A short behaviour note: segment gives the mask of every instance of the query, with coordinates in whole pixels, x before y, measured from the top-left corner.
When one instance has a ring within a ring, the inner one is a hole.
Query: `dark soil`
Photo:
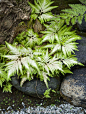
[[[49,105],[54,105],[54,104],[58,106],[59,105],[62,103],[63,103],[63,99],[59,96],[59,92],[55,94],[51,93],[51,98],[45,99],[47,98],[42,99],[38,98],[36,98],[26,95],[23,93],[19,91],[13,87],[12,88],[12,93],[7,92],[3,93],[2,91],[3,91],[0,87],[0,108],[3,109],[8,110],[6,109],[10,106],[13,107],[11,108],[15,110],[19,110],[23,108],[24,108],[22,104],[22,101],[24,103],[26,108],[30,106],[40,106],[40,103],[42,103],[42,106],[45,107]]]

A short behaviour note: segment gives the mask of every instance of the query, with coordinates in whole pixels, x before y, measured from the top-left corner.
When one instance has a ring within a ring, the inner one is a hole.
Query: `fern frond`
[[[23,69],[22,71],[23,67],[29,71],[30,72],[31,72],[30,67],[30,66],[36,69],[40,75],[39,67],[38,69],[38,67],[35,61],[34,59],[33,61],[33,57],[34,55],[31,49],[32,48],[29,48],[27,49],[22,46],[20,47],[15,47],[8,43],[7,44],[7,45],[10,49],[12,53],[13,51],[13,56],[12,54],[10,55],[3,55],[3,57],[8,58],[9,61],[11,58],[11,62],[10,60],[5,66],[6,66],[6,69],[5,69],[8,73],[7,80],[9,80],[11,76],[17,73],[18,75],[19,71],[22,75],[23,73]],[[16,50],[16,52],[14,55],[15,50]],[[12,49],[16,49],[14,50]]]
[[[33,46],[34,48],[35,44],[39,43],[38,34],[33,32],[32,28],[31,30],[30,28],[26,33],[27,37],[26,38],[26,42],[25,46],[28,47],[28,46],[32,48]]]
[[[57,53],[60,51],[61,52],[63,52],[64,56],[68,56],[72,54],[70,53],[74,53],[74,50],[77,50],[77,46],[75,45],[78,44],[74,41],[79,40],[82,38],[80,36],[76,35],[75,31],[71,31],[71,27],[64,26],[59,29],[55,30],[55,28],[48,28],[50,29],[46,31],[42,31],[42,33],[46,34],[41,38],[43,39],[42,42],[48,41],[51,43],[42,47],[43,48],[51,48],[52,49],[50,53],[50,55]]]
[[[11,92],[12,93],[11,89],[12,85],[10,82],[6,82],[6,85],[2,85],[4,86],[3,91],[4,92]]]
[[[56,6],[49,6],[54,2],[52,2],[49,0],[40,0],[36,1],[37,0],[34,1],[35,5],[34,5],[29,2],[28,2],[32,9],[31,18],[33,18],[35,20],[37,18],[42,22],[40,23],[44,23],[44,21],[49,21],[51,17],[52,19],[53,15],[49,12],[53,9],[58,7]]]
[[[6,71],[8,71],[7,81],[8,80],[9,80],[12,75],[16,74],[16,71],[18,75],[20,69],[21,73],[22,73],[22,65],[20,68],[20,62],[21,61],[17,60],[14,61],[9,62],[6,64],[7,68],[6,66]]]
[[[86,0],[79,0],[81,3],[86,5]]]
[[[5,78],[3,79],[7,79],[7,75],[3,68],[1,66],[0,68],[0,77]]]
[[[22,86],[27,79],[26,75],[24,75],[21,80],[20,84],[21,88]]]
[[[10,44],[6,42],[5,42],[8,48],[11,52],[11,53],[16,54],[20,54],[18,49]]]
[[[67,24],[69,25],[70,20],[73,26],[77,21],[81,24],[82,22],[83,17],[85,17],[86,7],[85,5],[79,4],[70,4],[68,5],[72,8],[70,9],[61,10],[65,13],[61,13],[60,16],[61,18],[65,19]],[[81,1],[82,1],[83,0],[81,0]]]
[[[78,43],[67,43],[69,44],[65,44],[62,46],[62,50],[65,56],[69,55],[68,56],[72,54],[70,53],[74,53],[74,50],[77,50],[78,51],[77,47],[78,48],[76,45]]]
[[[64,58],[63,62],[66,66],[67,65],[68,68],[71,69],[69,68],[75,65],[82,65],[82,64],[78,62],[76,57],[69,57],[65,59]]]
[[[58,51],[61,51],[61,45],[60,44],[56,44],[53,48],[50,54],[51,55]]]
[[[32,14],[33,12],[39,13],[39,8],[40,8],[40,5],[38,9],[38,5],[36,4],[35,5],[32,4],[28,1],[28,4],[31,6],[32,9]],[[36,1],[36,0],[35,0]],[[35,3],[36,3],[36,2]],[[36,6],[35,6],[36,5]]]
[[[5,80],[6,79],[0,76],[0,85],[2,88],[2,85]]]
[[[69,73],[73,74],[72,70],[71,72],[70,69],[66,67],[63,65],[63,72],[61,72],[63,75],[67,73]]]
[[[49,75],[45,72],[42,72],[43,79],[45,83],[47,88],[48,88],[48,84],[47,80],[49,80],[49,77],[46,75]]]
[[[46,13],[41,15],[37,18],[42,22],[40,23],[44,23],[44,20],[46,22],[53,18],[53,17],[52,13]]]

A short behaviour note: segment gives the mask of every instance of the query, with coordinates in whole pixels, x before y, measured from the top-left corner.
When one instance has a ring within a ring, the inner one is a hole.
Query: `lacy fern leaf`
[[[86,0],[79,0],[81,3],[86,5]]]
[[[33,60],[32,59],[32,58],[29,58],[32,57],[34,56],[31,56],[31,53],[28,52],[30,51],[22,46],[17,47],[17,48],[8,43],[6,43],[8,47],[11,51],[11,53],[13,53],[13,55],[11,54],[12,55],[3,55],[3,57],[8,58],[9,61],[11,58],[11,62],[10,60],[5,66],[6,66],[6,71],[8,71],[8,75],[7,78],[9,81],[10,77],[11,76],[17,73],[18,75],[20,70],[21,75],[22,73],[23,75],[23,69],[22,71],[23,67],[29,71],[30,71],[29,65],[30,66],[31,66],[35,68],[36,70],[37,68],[38,74],[39,72],[40,74],[39,69],[35,61]],[[30,57],[29,57],[29,53],[30,55]],[[15,49],[14,51],[12,50]],[[16,54],[15,52],[16,49]]]
[[[32,48],[37,44],[39,44],[40,40],[40,39],[37,33],[34,33],[33,29],[29,29],[29,30],[26,31],[28,32],[23,32],[16,37],[15,42],[16,42],[22,45],[27,48],[28,47]]]
[[[60,16],[61,18],[65,19],[67,24],[69,25],[70,20],[73,26],[77,21],[78,21],[81,25],[83,17],[86,18],[85,11],[86,13],[86,6],[81,4],[70,4],[68,5],[72,8],[70,9],[61,10],[66,13],[61,13]]]
[[[28,47],[28,46],[32,48],[33,46],[34,48],[35,44],[39,43],[38,34],[33,32],[32,28],[31,30],[30,28],[26,33],[27,37],[26,38],[26,42],[25,46]]]
[[[49,44],[43,47],[44,48],[52,48],[52,50],[50,54],[52,55],[53,54],[57,52],[58,54],[58,51],[63,52],[64,56],[68,56],[72,54],[70,53],[74,53],[74,50],[77,50],[77,46],[75,45],[78,44],[74,41],[79,40],[82,38],[75,34],[75,31],[70,31],[71,29],[71,27],[64,26],[58,29],[58,27],[52,28],[50,28],[46,31],[41,32],[45,34],[42,38],[43,39],[42,42],[49,41],[50,43],[51,44],[47,43]]]

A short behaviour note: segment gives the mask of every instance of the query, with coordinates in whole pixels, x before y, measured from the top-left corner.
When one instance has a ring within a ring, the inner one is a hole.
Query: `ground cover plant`
[[[48,87],[48,80],[50,80],[49,77],[59,76],[60,72],[61,73],[64,75],[66,73],[72,73],[70,70],[71,67],[75,65],[82,65],[82,64],[78,62],[74,52],[76,49],[78,52],[76,40],[80,40],[81,38],[80,36],[76,35],[75,31],[71,31],[71,26],[68,27],[68,26],[64,24],[65,20],[60,16],[52,14],[51,10],[57,7],[58,6],[51,6],[52,3],[53,5],[53,1],[49,0],[34,0],[34,5],[29,2],[28,2],[32,9],[30,21],[32,25],[25,31],[18,35],[15,39],[13,43],[14,44],[8,44],[10,43],[6,42],[6,45],[1,46],[0,51],[1,60],[0,75],[0,84],[2,88],[3,86],[3,92],[6,91],[8,92],[9,90],[11,93],[11,88],[12,86],[10,82],[13,75],[14,77],[16,73],[18,77],[21,78],[20,86],[22,86],[25,81],[27,80],[31,81],[35,77],[40,79],[40,81],[44,81],[46,85],[47,89],[47,90],[44,94],[48,99],[49,95],[48,95],[51,89],[51,88]],[[35,22],[37,22],[41,24],[42,28],[44,28],[44,30],[39,30],[39,31],[35,33],[34,30],[35,32],[34,26]],[[41,38],[40,36],[41,33]],[[1,50],[3,49],[4,51]]]

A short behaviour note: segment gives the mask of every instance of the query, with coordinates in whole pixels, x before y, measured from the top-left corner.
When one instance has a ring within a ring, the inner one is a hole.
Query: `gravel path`
[[[19,110],[15,110],[15,112],[10,105],[7,109],[7,111],[4,110],[6,109],[1,109],[0,112],[0,114],[86,114],[86,109],[85,109],[81,107],[75,107],[72,105],[66,102],[64,103],[66,104],[62,104],[57,107],[56,105],[52,106],[53,105],[48,106],[45,108],[41,106],[34,107],[30,107],[30,106],[27,108],[26,108],[24,103],[22,101],[22,104],[24,108]],[[42,105],[41,103],[40,105]]]

